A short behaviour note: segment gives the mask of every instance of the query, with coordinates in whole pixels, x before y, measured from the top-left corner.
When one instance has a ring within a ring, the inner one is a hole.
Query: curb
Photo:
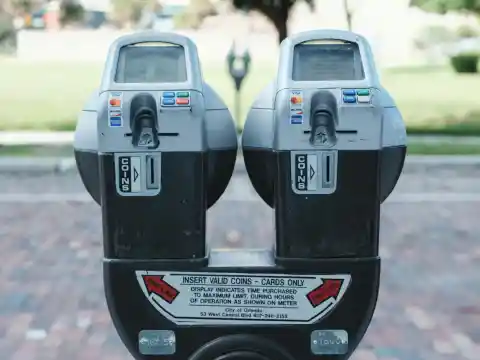
[[[76,163],[74,157],[19,157],[0,157],[0,173],[24,173],[28,174],[35,173],[64,173],[73,171],[76,172]],[[417,155],[411,155],[406,157],[405,166],[407,170],[420,167],[433,166],[473,167],[480,166],[480,156],[441,156],[431,155],[427,156]],[[246,171],[242,156],[238,156],[235,171],[244,172]]]
[[[35,146],[50,145],[69,145],[73,144],[74,138],[74,132],[64,131],[55,132],[25,131],[0,131],[0,144],[6,146],[12,146],[16,145],[27,146],[31,145]]]
[[[23,157],[19,156],[17,157],[0,157],[0,173],[61,173],[74,170],[76,171],[76,165],[74,157],[40,157],[36,158],[32,157]]]

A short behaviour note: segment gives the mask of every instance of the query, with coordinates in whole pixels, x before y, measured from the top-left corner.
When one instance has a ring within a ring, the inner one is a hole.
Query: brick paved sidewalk
[[[101,275],[101,225],[99,208],[93,204],[77,204],[16,205],[0,204],[0,221],[0,360],[122,360],[131,359],[120,342],[112,326],[104,302]],[[433,207],[427,204],[390,204],[385,206],[381,232],[383,265],[380,300],[372,324],[360,348],[352,359],[359,360],[478,360],[480,352],[480,241],[480,223],[474,214],[478,211],[475,204],[437,204]],[[224,246],[233,231],[237,231],[238,245],[266,245],[272,236],[271,215],[267,207],[254,202],[231,202],[225,201],[214,208],[209,221],[209,230],[216,246]]]

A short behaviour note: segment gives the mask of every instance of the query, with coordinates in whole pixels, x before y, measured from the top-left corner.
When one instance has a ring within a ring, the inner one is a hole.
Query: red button
[[[291,103],[294,104],[298,104],[302,103],[302,98],[298,96],[292,96],[291,99]]]
[[[113,106],[117,106],[117,107],[121,105],[121,100],[119,99],[110,99],[110,105]]]
[[[187,98],[177,98],[176,100],[176,104],[179,105],[189,105],[189,99]]]

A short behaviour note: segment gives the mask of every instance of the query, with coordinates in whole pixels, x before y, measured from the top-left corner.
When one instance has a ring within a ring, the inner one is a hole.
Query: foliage
[[[138,22],[142,15],[142,11],[147,8],[152,8],[157,5],[157,0],[112,0],[112,5],[113,9],[112,20],[117,23],[122,24],[134,22]]]
[[[202,19],[208,16],[212,16],[217,14],[216,8],[215,7],[211,2],[210,0],[191,0],[187,8],[186,12],[193,13],[191,14],[196,14],[198,17]]]
[[[411,0],[411,6],[418,7],[426,11],[439,13],[443,14],[449,11],[465,11],[480,14],[480,0]]]
[[[452,56],[450,60],[452,66],[457,73],[478,73],[478,67],[479,55],[474,53],[464,53],[456,56]]]
[[[4,11],[6,11],[12,14],[19,15],[31,12],[41,5],[41,1],[39,0],[0,0],[0,7],[3,7]]]
[[[78,22],[83,20],[84,16],[84,7],[75,1],[69,0],[68,1],[64,0],[61,4],[61,20],[62,24],[73,22]]]
[[[265,15],[273,24],[277,30],[279,44],[288,36],[288,30],[287,23],[291,8],[298,0],[233,0],[233,5],[238,9],[246,11],[255,10]],[[309,5],[313,11],[315,4],[315,0],[303,0]]]
[[[209,16],[213,16],[217,14],[216,8],[211,2],[210,0],[191,0],[188,6],[184,12],[179,14],[175,15],[174,20],[176,28],[189,28],[198,29],[202,24],[205,18]]]
[[[9,14],[5,12],[0,9],[0,54],[10,54],[15,52],[17,43],[16,31],[14,26],[13,17]]]
[[[445,26],[439,25],[431,25],[423,28],[418,35],[415,40],[415,45],[420,49],[427,49],[434,45],[445,45],[457,39],[454,32]]]
[[[461,25],[456,31],[457,36],[460,38],[474,38],[478,37],[479,33],[477,29],[471,26],[467,25]]]

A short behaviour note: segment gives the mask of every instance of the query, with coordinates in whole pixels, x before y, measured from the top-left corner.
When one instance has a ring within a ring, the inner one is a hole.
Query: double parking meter
[[[403,166],[405,151],[405,137],[402,119],[389,94],[379,85],[369,46],[363,38],[348,32],[320,32],[301,33],[282,42],[277,80],[263,92],[249,113],[242,140],[245,164],[252,183],[262,199],[274,208],[277,234],[274,248],[241,251],[206,249],[205,214],[226,189],[236,160],[237,140],[233,119],[218,95],[203,81],[195,44],[181,35],[147,32],[121,37],[111,46],[100,88],[92,94],[79,118],[75,139],[75,153],[80,175],[87,189],[102,209],[104,248],[104,283],[108,307],[119,335],[134,359],[197,360],[273,360],[348,359],[363,337],[374,311],[379,284],[378,225],[380,204],[394,187]]]

